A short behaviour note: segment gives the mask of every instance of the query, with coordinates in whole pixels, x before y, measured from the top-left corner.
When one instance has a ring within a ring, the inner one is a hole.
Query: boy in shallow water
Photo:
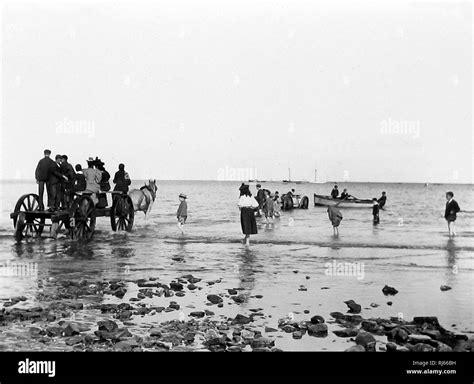
[[[184,230],[183,228],[187,218],[187,203],[186,201],[187,197],[185,194],[181,193],[179,196],[180,204],[177,211],[177,215],[178,223],[177,225],[179,229],[180,229],[182,234],[184,234]]]
[[[274,213],[274,201],[270,196],[270,191],[266,190],[265,191],[265,198],[264,202],[263,211],[265,215],[266,220],[266,224],[273,223]]]

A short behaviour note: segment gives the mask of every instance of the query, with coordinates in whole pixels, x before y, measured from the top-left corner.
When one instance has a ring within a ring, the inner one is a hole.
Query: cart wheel
[[[133,203],[131,199],[128,195],[118,195],[114,200],[110,213],[111,222],[111,226],[113,231],[131,231],[133,226],[134,220],[134,210]]]
[[[28,235],[28,232],[29,228],[26,223],[26,215],[24,212],[20,212],[17,217],[15,221],[16,221],[14,234],[14,238],[19,242],[20,241],[26,236]]]
[[[70,231],[73,239],[90,239],[94,232],[96,221],[95,211],[95,207],[93,202],[91,198],[87,196],[82,196],[74,201],[71,211],[71,215],[70,219],[69,224]]]
[[[19,214],[23,212],[32,211],[40,211],[39,206],[39,196],[35,194],[25,194],[19,198],[15,206],[13,218],[13,225],[16,231],[16,226]],[[25,222],[29,229],[28,233],[33,234],[40,236],[43,231],[45,221],[45,217],[39,218],[34,218],[26,221],[26,216],[24,217]]]
[[[309,203],[309,198],[307,196],[303,196],[300,202],[299,207],[299,208],[304,209],[308,209]]]

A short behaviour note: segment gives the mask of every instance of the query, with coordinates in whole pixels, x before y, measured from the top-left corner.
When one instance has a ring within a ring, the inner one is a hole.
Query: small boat
[[[352,197],[344,200],[340,199],[335,199],[330,196],[326,196],[314,194],[314,206],[337,206],[341,208],[371,208],[373,205],[372,200],[368,199],[360,199]]]

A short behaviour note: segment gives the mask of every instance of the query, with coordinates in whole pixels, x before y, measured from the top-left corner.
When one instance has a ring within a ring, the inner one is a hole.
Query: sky
[[[1,156],[0,175],[2,179],[33,179],[35,167],[45,148],[69,156],[70,162],[85,165],[86,158],[100,156],[111,174],[122,161],[133,179],[228,180],[254,178],[266,180],[299,179],[313,180],[316,168],[319,181],[426,182],[473,183],[472,62],[472,6],[470,2],[382,1],[271,1],[255,0],[89,1],[7,1],[2,2]]]

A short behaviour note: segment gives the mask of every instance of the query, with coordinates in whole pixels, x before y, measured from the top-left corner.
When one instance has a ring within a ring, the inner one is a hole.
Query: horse
[[[144,212],[146,218],[150,212],[156,197],[157,188],[155,179],[149,179],[147,184],[146,184],[139,189],[130,190],[129,195],[132,201],[135,212],[140,211]]]

